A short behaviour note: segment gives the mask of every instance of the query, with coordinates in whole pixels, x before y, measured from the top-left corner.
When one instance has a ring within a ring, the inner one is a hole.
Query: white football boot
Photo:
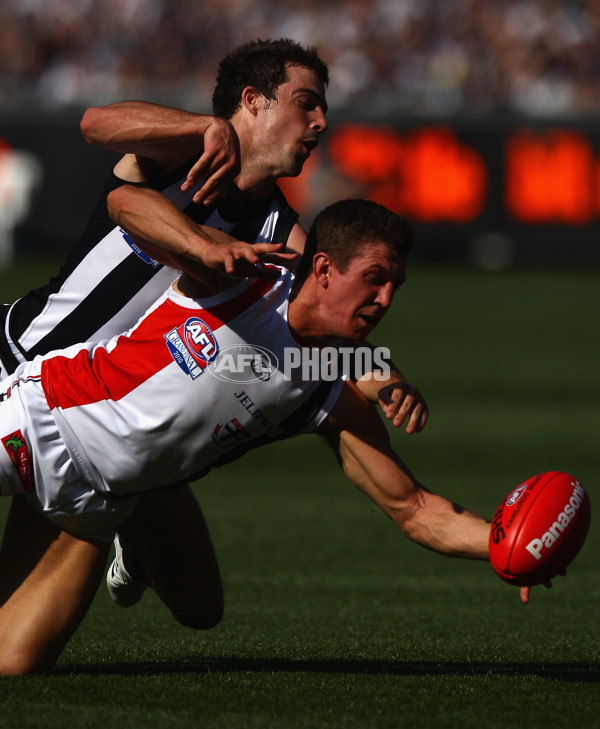
[[[106,580],[108,591],[113,601],[118,605],[122,607],[128,607],[137,603],[142,597],[148,585],[132,576],[129,571],[125,568],[124,555],[124,548],[117,533],[114,540],[115,556],[107,572]]]

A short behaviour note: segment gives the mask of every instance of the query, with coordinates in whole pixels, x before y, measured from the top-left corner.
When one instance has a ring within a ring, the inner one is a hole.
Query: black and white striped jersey
[[[130,329],[180,273],[158,263],[142,252],[124,231],[114,225],[107,213],[106,198],[109,192],[124,182],[113,174],[108,181],[92,215],[76,246],[56,275],[45,285],[34,289],[10,306],[0,307],[0,359],[8,373],[12,371],[18,362],[79,342],[103,340]],[[250,200],[233,185],[225,197],[212,206],[197,205],[191,201],[197,188],[184,192],[179,188],[192,163],[190,162],[151,186],[159,189],[196,222],[223,230],[246,242],[285,242],[298,218],[278,187],[268,199],[260,201]]]

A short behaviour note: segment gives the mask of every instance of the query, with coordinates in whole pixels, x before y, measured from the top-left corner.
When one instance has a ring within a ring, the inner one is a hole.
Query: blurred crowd
[[[207,112],[218,60],[241,42],[250,39],[288,37],[317,48],[331,69],[330,104],[332,108],[355,107],[423,115],[488,114],[506,111],[541,116],[600,116],[600,1],[594,0],[213,0],[2,0],[0,7],[0,107],[49,107],[98,104],[129,98],[145,99]]]

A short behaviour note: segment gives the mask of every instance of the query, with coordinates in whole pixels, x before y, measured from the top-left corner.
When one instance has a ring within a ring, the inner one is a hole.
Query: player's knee
[[[40,657],[39,655],[22,652],[12,652],[6,655],[0,654],[0,676],[38,674],[43,673],[51,669],[55,662]]]
[[[222,597],[215,597],[209,601],[203,600],[200,604],[196,605],[189,603],[183,606],[172,607],[171,609],[174,616],[179,623],[186,627],[199,630],[207,630],[216,627],[222,620],[224,612],[224,605]]]

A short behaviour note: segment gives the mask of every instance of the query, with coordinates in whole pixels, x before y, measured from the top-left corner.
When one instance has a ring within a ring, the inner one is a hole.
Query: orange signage
[[[485,215],[486,205],[492,201],[494,211],[504,210],[505,220],[527,225],[546,224],[585,225],[600,217],[600,162],[596,159],[589,138],[575,130],[561,129],[541,130],[517,129],[502,133],[491,131],[488,143],[480,132],[478,140],[484,140],[485,148],[476,148],[468,143],[468,133],[460,136],[447,125],[420,127],[402,133],[390,127],[348,123],[331,130],[325,139],[325,146],[311,156],[300,178],[282,181],[282,187],[290,202],[302,212],[313,211],[343,196],[369,198],[420,222],[462,224],[473,222]],[[498,144],[502,145],[504,165],[497,173],[498,179],[491,179],[486,153]]]
[[[506,144],[506,174],[505,189],[507,210],[512,217],[525,223],[545,223],[582,224],[590,222],[594,215],[594,177],[596,165],[590,144],[583,135],[575,131],[553,130],[542,133],[536,133],[526,130],[518,130],[511,134]]]
[[[487,176],[484,161],[476,151],[461,144],[453,131],[445,126],[414,130],[403,136],[391,129],[353,125],[336,129],[329,140],[330,159],[334,169],[353,180],[366,185],[368,197],[391,208],[423,221],[465,223],[481,215],[486,196]]]

